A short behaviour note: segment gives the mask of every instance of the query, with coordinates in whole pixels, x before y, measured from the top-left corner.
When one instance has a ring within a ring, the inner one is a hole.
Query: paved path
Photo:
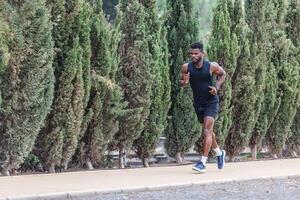
[[[212,184],[231,181],[238,181],[287,177],[295,177],[300,176],[300,159],[286,159],[284,160],[260,161],[251,162],[227,163],[224,170],[218,170],[215,164],[208,164],[207,170],[207,174],[199,174],[191,170],[191,165],[167,167],[156,167],[145,169],[106,170],[77,172],[64,173],[58,174],[33,175],[4,177],[0,177],[0,200],[5,199],[27,199],[50,199],[65,199],[77,197],[94,197],[100,194],[112,192],[129,191],[139,191],[152,190],[175,186],[182,186],[197,185]]]

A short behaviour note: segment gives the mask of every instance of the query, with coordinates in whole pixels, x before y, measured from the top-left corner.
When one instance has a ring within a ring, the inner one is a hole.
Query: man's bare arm
[[[181,87],[186,87],[188,85],[189,81],[188,65],[189,64],[185,64],[183,65],[182,65],[180,77],[180,81],[179,82]]]
[[[218,76],[215,88],[216,88],[217,91],[220,90],[221,87],[225,81],[226,75],[226,73],[224,69],[220,66],[219,65],[218,63],[214,62],[212,62],[211,65],[211,73],[216,75]]]

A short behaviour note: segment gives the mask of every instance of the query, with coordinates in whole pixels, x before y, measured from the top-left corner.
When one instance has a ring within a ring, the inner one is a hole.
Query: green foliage
[[[272,25],[273,31],[272,43],[273,47],[273,54],[271,58],[271,62],[275,67],[277,74],[278,83],[277,94],[281,94],[277,97],[280,98],[280,104],[278,108],[278,112],[274,116],[274,118],[267,132],[266,138],[266,142],[269,148],[271,153],[275,156],[281,156],[283,148],[288,138],[292,134],[290,129],[295,115],[297,110],[294,108],[299,106],[299,59],[297,57],[299,53],[292,43],[287,37],[286,33],[285,20],[286,8],[285,1],[281,1],[273,1],[274,11],[271,13],[275,15]]]
[[[157,18],[158,12],[156,6],[156,2],[153,0],[140,1],[145,8],[148,14],[146,18],[146,31],[148,42],[149,52],[151,55],[150,65],[151,69],[151,73],[154,80],[151,86],[151,97],[150,112],[149,116],[145,122],[145,126],[140,136],[135,140],[133,144],[133,148],[136,152],[140,158],[144,160],[144,164],[146,165],[146,159],[150,157],[155,149],[157,143],[160,137],[166,126],[167,114],[169,109],[170,101],[170,84],[169,77],[168,54],[168,46],[167,46],[165,30],[162,26],[163,24],[161,19]]]
[[[281,102],[277,114],[274,119],[267,132],[266,139],[268,145],[270,150],[273,155],[281,155],[284,146],[286,141],[291,135],[291,128],[293,120],[297,110],[295,107],[295,105],[297,109],[299,105],[299,64],[295,56],[295,52],[297,52],[289,40],[288,41],[285,37],[278,34],[278,37],[276,38],[277,44],[278,55],[281,55],[273,58],[277,58],[273,62],[276,68],[279,85],[277,91],[281,96]]]
[[[53,57],[53,44],[51,34],[51,28],[50,17],[43,1],[34,0],[19,2],[12,1],[6,2],[1,1],[1,9],[4,5],[1,16],[5,16],[3,19],[7,20],[5,25],[1,18],[0,26],[7,27],[1,30],[0,34],[4,34],[4,31],[10,31],[6,37],[0,39],[1,47],[1,57],[0,92],[2,100],[0,114],[0,151],[1,169],[3,174],[8,175],[10,170],[18,168],[32,149],[37,136],[45,118],[49,111],[53,99],[54,77],[52,65]],[[4,42],[7,46],[2,46]]]
[[[219,94],[220,102],[220,107],[219,116],[215,124],[215,132],[219,141],[219,145],[223,146],[229,130],[232,123],[232,107],[231,103],[232,93],[232,89],[231,80],[236,68],[237,64],[237,58],[239,50],[238,41],[237,37],[233,30],[231,30],[231,22],[229,5],[227,0],[221,0],[214,11],[214,15],[212,27],[212,33],[209,44],[208,53],[210,60],[216,61],[219,65],[223,67],[227,74],[226,80]]]
[[[249,41],[251,45],[251,51],[252,61],[251,65],[255,70],[255,93],[256,97],[253,110],[255,126],[255,129],[251,130],[252,131],[250,141],[250,145],[253,151],[253,152],[260,143],[261,139],[264,135],[263,130],[255,131],[267,125],[261,123],[266,123],[266,121],[260,121],[265,119],[265,110],[263,110],[268,108],[264,106],[267,98],[272,97],[274,89],[276,90],[276,85],[272,85],[272,83],[277,84],[273,81],[268,82],[266,78],[270,78],[274,77],[274,69],[272,69],[272,65],[269,65],[269,60],[268,56],[270,52],[268,52],[268,47],[270,39],[269,34],[266,33],[269,31],[269,21],[271,18],[267,16],[267,10],[273,10],[268,7],[268,0],[261,1],[257,1],[247,0],[245,2],[246,16],[246,20],[252,32],[252,35]]]
[[[51,113],[49,114],[44,127],[41,131],[39,139],[37,143],[37,153],[45,165],[53,172],[55,166],[67,168],[68,164],[75,152],[81,131],[81,126],[84,116],[84,109],[87,105],[90,88],[90,57],[91,53],[90,40],[90,18],[91,10],[88,3],[81,0],[77,0],[67,3],[64,1],[49,1],[47,5],[51,9],[52,22],[54,26],[53,33],[56,53],[53,65],[55,69],[56,82],[55,87],[55,98],[52,107]]]
[[[298,46],[299,47],[295,50],[295,54],[297,61],[298,59],[298,64],[296,69],[300,74],[300,46],[299,48],[300,40],[300,6],[299,1],[293,0],[291,0],[289,5],[287,14],[286,19],[287,26],[286,28],[286,32],[288,36],[296,47]],[[295,105],[296,108],[298,105],[298,109],[293,121],[292,128],[291,126],[292,136],[288,139],[287,144],[287,149],[292,153],[300,153],[300,106],[300,102],[298,101]]]
[[[133,142],[140,135],[144,128],[144,123],[149,115],[151,89],[152,81],[153,77],[151,73],[151,55],[149,52],[149,48],[145,22],[146,18],[145,8],[136,0],[129,0],[131,1],[122,0],[120,7],[120,13],[122,16],[120,23],[120,29],[123,35],[119,46],[120,64],[120,68],[117,74],[117,80],[124,93],[124,98],[121,100],[128,103],[126,107],[126,114],[120,117],[119,131],[116,134],[112,142],[114,147],[119,149],[121,153],[120,158],[124,150],[130,148]]]
[[[192,92],[190,87],[180,89],[179,82],[181,67],[187,60],[189,47],[192,43],[196,41],[198,36],[198,24],[194,10],[192,1],[183,1],[179,0],[173,1],[169,0],[167,5],[170,12],[166,23],[168,30],[167,38],[169,46],[170,56],[169,64],[170,68],[171,94],[171,106],[168,116],[169,114],[168,126],[165,131],[166,141],[165,146],[168,154],[173,157],[177,154],[178,162],[180,162],[180,155],[188,151],[200,134],[200,124],[197,119],[195,112],[193,110]]]
[[[253,129],[255,124],[255,118],[253,110],[257,96],[255,93],[255,86],[256,82],[255,77],[255,69],[252,64],[251,60],[251,56],[249,40],[251,37],[251,31],[247,25],[245,21],[244,13],[240,11],[242,11],[242,1],[236,0],[233,8],[234,12],[232,21],[231,19],[233,32],[238,36],[239,46],[240,50],[237,59],[237,64],[236,69],[231,80],[232,86],[232,95],[231,104],[233,105],[232,114],[232,123],[228,135],[226,139],[226,148],[231,160],[233,160],[235,156],[239,155],[244,149],[244,148],[248,143]]]
[[[109,25],[104,16],[102,9],[102,0],[95,1],[91,1],[90,5],[94,9],[91,18],[91,33],[90,38],[92,46],[91,59],[92,81],[88,105],[85,110],[85,116],[82,125],[82,138],[77,152],[75,161],[82,165],[88,162],[95,166],[99,166],[102,162],[103,156],[107,148],[108,144],[112,139],[114,134],[118,131],[118,124],[117,117],[122,113],[122,106],[121,102],[122,95],[121,90],[115,82],[115,75],[119,59],[115,51],[117,51],[117,43],[119,40],[117,29],[113,30]]]
[[[35,171],[39,170],[39,165],[40,167],[41,162],[37,156],[33,154],[29,154],[24,160],[24,163],[20,166],[22,167],[20,167],[23,172],[25,171],[32,170],[30,171]]]

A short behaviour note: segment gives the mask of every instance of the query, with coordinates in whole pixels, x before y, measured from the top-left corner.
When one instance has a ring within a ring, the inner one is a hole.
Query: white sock
[[[201,161],[205,167],[208,157],[202,156],[201,159]]]
[[[222,152],[218,146],[217,148],[213,149],[216,154],[216,156],[221,156],[222,154]]]

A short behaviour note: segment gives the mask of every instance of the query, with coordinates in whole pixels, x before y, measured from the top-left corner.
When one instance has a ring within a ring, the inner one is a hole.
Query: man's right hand
[[[190,73],[189,72],[187,73],[182,74],[182,79],[180,81],[180,85],[184,87],[189,83]]]
[[[183,74],[183,80],[184,80],[186,84],[188,84],[190,76],[190,72]]]
[[[179,80],[180,86],[184,87],[187,86],[188,82],[189,84],[190,73],[188,71],[188,63],[186,63],[182,65],[180,76],[180,82]]]

